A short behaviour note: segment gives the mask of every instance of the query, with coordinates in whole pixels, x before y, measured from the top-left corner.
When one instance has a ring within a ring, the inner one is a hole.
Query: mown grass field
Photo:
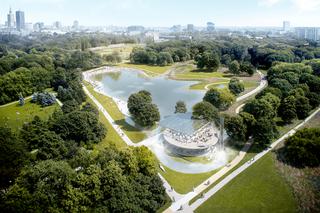
[[[163,176],[174,189],[177,193],[184,194],[189,192],[192,191],[193,187],[195,187],[211,176],[219,170],[214,170],[209,172],[196,174],[188,174],[182,173],[172,170],[165,166],[162,166],[165,168],[165,172],[159,169],[159,173]]]
[[[217,78],[222,78],[221,80],[225,79],[223,80],[229,79],[224,77],[222,72],[206,72],[194,70],[190,70],[183,73],[176,73],[175,76],[176,79],[184,79],[188,80],[193,79],[200,79]]]
[[[136,128],[130,125],[125,122],[125,118],[124,116],[118,108],[115,102],[109,97],[96,92],[93,88],[89,83],[85,83],[86,86],[90,92],[104,107],[115,121],[125,133],[134,143],[139,142],[146,138],[146,136],[143,132]]]
[[[209,186],[209,187],[202,191],[204,193],[206,193],[207,192],[217,184],[231,173],[241,166],[257,154],[259,149],[258,148],[257,146],[253,145],[252,145],[242,160],[237,165],[224,175],[220,178],[214,183]],[[199,195],[195,197],[191,200],[190,200],[189,204],[191,204],[201,197],[201,194],[199,194]]]
[[[90,50],[98,54],[103,56],[104,55],[108,55],[113,53],[114,52],[118,52],[123,60],[128,60],[131,52],[132,52],[133,48],[137,47],[141,47],[141,45],[137,44],[117,44],[115,45],[104,46],[93,48],[90,49]]]
[[[167,66],[155,66],[140,64],[122,63],[123,64],[119,64],[116,66],[122,67],[135,69],[144,71],[147,74],[151,76],[155,76],[163,74],[169,70],[172,66],[171,65]]]
[[[252,166],[239,175],[199,207],[195,212],[203,213],[212,212],[267,212],[265,213],[274,212],[296,212],[297,203],[295,201],[291,190],[283,178],[278,172],[276,168],[272,157],[272,153],[269,153]]]
[[[171,77],[178,80],[199,80],[200,82],[190,86],[190,89],[201,90],[205,90],[207,86],[207,88],[218,88],[222,85],[227,88],[229,83],[230,79],[233,75],[227,72],[227,68],[221,66],[217,72],[210,72],[198,70],[191,60],[188,62],[174,64],[172,68],[172,72],[170,76]],[[235,76],[243,81],[246,90],[249,90],[259,85],[259,81],[257,80],[256,73],[255,76],[249,77],[239,76]]]
[[[25,123],[32,121],[33,119],[36,115],[40,117],[40,118],[44,120],[48,120],[49,118],[55,110],[59,108],[59,106],[57,103],[51,106],[45,107],[41,107],[41,106],[34,103],[31,103],[31,99],[27,99],[24,106],[20,106],[18,102],[14,102],[10,104],[4,106],[0,106],[0,122],[2,126],[5,126],[10,128],[15,131],[19,130],[23,125]]]

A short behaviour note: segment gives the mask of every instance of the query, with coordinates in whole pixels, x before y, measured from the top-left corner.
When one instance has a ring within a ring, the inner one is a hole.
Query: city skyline
[[[222,2],[205,0],[198,2],[184,4],[182,0],[178,0],[173,2],[156,0],[151,2],[146,0],[124,0],[120,2],[113,0],[104,1],[100,0],[95,0],[93,4],[83,0],[76,1],[70,0],[17,0],[13,2],[9,0],[2,0],[0,11],[0,23],[5,24],[10,7],[15,11],[21,10],[25,12],[25,16],[26,22],[44,22],[49,25],[58,20],[65,25],[72,25],[74,20],[78,20],[81,25],[92,26],[103,26],[114,25],[118,26],[139,25],[143,25],[149,27],[169,27],[176,24],[186,25],[190,23],[199,26],[205,26],[208,21],[214,22],[218,26],[274,26],[281,27],[284,20],[287,20],[291,22],[292,27],[307,26],[320,26],[320,14],[316,12],[320,10],[320,0],[249,0],[238,2],[227,0]]]

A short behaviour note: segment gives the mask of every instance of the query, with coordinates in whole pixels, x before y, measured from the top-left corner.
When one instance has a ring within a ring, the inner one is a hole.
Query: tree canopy
[[[151,94],[147,91],[142,90],[137,93],[132,94],[128,99],[128,108],[135,121],[139,124],[145,127],[150,127],[160,120],[160,114],[158,108],[155,104],[152,103],[152,99]]]
[[[220,110],[224,110],[228,109],[235,100],[235,99],[234,95],[229,92],[229,90],[221,89],[212,89],[208,90],[203,98],[203,100],[208,102]]]

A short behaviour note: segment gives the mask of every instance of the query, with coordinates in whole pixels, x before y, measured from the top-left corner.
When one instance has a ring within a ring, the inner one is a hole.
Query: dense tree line
[[[21,130],[14,132],[7,128],[0,126],[0,149],[2,153],[0,157],[0,189],[0,209],[5,212],[138,212],[156,212],[166,201],[165,192],[160,179],[157,175],[152,154],[146,147],[136,148],[130,148],[119,150],[111,145],[97,154],[92,152],[93,145],[100,142],[106,135],[107,130],[98,120],[99,113],[91,104],[85,103],[86,97],[81,85],[81,71],[98,66],[101,61],[100,57],[86,50],[77,50],[69,51],[58,48],[28,51],[14,50],[10,42],[10,49],[3,51],[0,60],[7,55],[14,54],[16,58],[12,62],[14,69],[6,69],[0,77],[1,87],[1,103],[5,103],[16,99],[16,93],[26,96],[38,91],[51,87],[57,92],[57,96],[63,103],[62,108],[54,112],[47,122],[35,117],[32,122],[24,124]],[[49,101],[44,93],[37,93],[42,97],[37,96],[36,101],[40,103]],[[149,105],[145,111],[150,112]]]
[[[83,33],[85,32],[77,33],[74,32],[60,35],[56,34],[51,35],[47,34],[36,33],[31,36],[22,37],[14,35],[0,35],[0,43],[6,45],[8,48],[17,49],[28,52],[30,49],[34,48],[40,51],[44,51],[48,49],[56,48],[70,50],[84,50],[92,47],[107,46],[111,44],[128,43],[137,43],[137,38],[129,36],[125,36],[102,33]],[[3,49],[0,46],[0,53],[2,52],[1,49]],[[3,48],[5,50],[7,48]]]
[[[102,61],[99,56],[91,52],[87,52],[75,51],[71,53],[63,50],[60,50],[56,52],[49,51],[41,52],[33,49],[31,53],[16,51],[9,52],[7,55],[0,58],[0,71],[2,75],[0,75],[0,104],[4,104],[18,99],[20,94],[25,97],[30,95],[36,92],[40,92],[47,88],[52,87],[57,91],[59,86],[61,86],[65,89],[72,90],[78,90],[79,83],[71,83],[77,81],[82,76],[77,69],[86,69],[100,65]]]
[[[153,156],[146,147],[140,147],[138,148],[127,148],[120,151],[114,148],[107,148],[96,156],[91,155],[89,151],[85,149],[77,149],[73,157],[67,160],[53,160],[51,159],[38,161],[33,164],[28,164],[24,167],[12,186],[7,189],[5,193],[1,195],[1,209],[6,212],[76,212],[80,211],[85,212],[90,212],[94,211],[103,212],[155,212],[165,203],[165,192],[160,179],[156,173]],[[17,167],[24,158],[20,154],[26,154],[16,149],[17,144],[10,154],[15,154],[16,158],[10,165]],[[5,142],[9,142],[6,136]]]
[[[189,60],[195,60],[199,68],[210,68],[213,72],[220,63],[230,68],[233,73],[246,72],[250,75],[252,75],[256,68],[260,68],[267,69],[271,67],[274,62],[278,62],[299,63],[305,60],[312,60],[320,58],[320,48],[310,43],[308,47],[296,40],[280,40],[275,39],[271,40],[255,40],[244,38],[233,38],[220,36],[214,39],[206,39],[196,38],[191,41],[182,41],[176,40],[158,43],[150,43],[143,49],[138,49],[132,53],[131,58],[132,63],[159,65],[165,65],[174,62],[181,62]],[[167,61],[162,61],[158,60],[160,52],[166,55]]]
[[[268,78],[269,86],[257,95],[255,99],[253,99],[246,104],[243,109],[243,113],[246,113],[246,118],[249,114],[251,118],[249,123],[243,119],[243,114],[240,114],[234,117],[227,117],[226,122],[226,129],[228,134],[233,138],[240,141],[244,141],[248,139],[249,136],[252,136],[256,142],[265,145],[270,143],[275,136],[277,136],[277,126],[276,121],[280,118],[284,124],[292,122],[295,119],[304,119],[309,115],[310,111],[320,105],[320,79],[317,75],[317,68],[316,61],[314,60],[309,63],[306,61],[303,63],[274,63],[272,67],[268,70]],[[313,62],[313,66],[307,65]]]

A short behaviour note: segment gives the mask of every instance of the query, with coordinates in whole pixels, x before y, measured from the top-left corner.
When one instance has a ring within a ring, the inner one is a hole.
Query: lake
[[[103,91],[110,96],[115,97],[124,101],[127,101],[129,96],[133,93],[135,93],[141,90],[145,90],[149,91],[152,95],[153,101],[159,108],[160,113],[162,118],[165,116],[170,115],[174,113],[175,107],[176,102],[180,100],[185,102],[187,106],[188,111],[191,111],[194,104],[201,101],[204,95],[204,91],[194,90],[190,90],[188,87],[199,82],[194,81],[180,81],[169,79],[165,76],[155,77],[148,77],[142,72],[124,68],[119,71],[100,73],[93,76],[93,80],[101,82]]]

